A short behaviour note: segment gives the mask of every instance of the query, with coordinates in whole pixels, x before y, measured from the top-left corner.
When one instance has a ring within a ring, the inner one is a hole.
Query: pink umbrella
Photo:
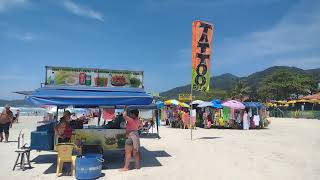
[[[224,105],[222,106],[228,107],[232,109],[245,109],[245,105],[238,101],[234,100],[229,100],[231,101],[227,101],[221,104]]]

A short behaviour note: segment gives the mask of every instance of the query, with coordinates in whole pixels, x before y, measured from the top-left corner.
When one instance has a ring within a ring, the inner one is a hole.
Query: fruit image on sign
[[[112,70],[100,69],[80,68],[62,67],[58,67],[46,66],[46,77],[45,86],[78,86],[111,87],[116,87],[139,88],[144,88],[143,79],[144,76],[143,71],[132,71]]]

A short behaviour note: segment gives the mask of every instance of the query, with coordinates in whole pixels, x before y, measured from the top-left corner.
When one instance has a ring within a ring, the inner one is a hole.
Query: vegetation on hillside
[[[231,74],[225,74],[218,76],[211,77],[210,88],[210,92],[203,93],[195,92],[195,98],[203,100],[221,99],[230,98],[252,101],[279,100],[283,100],[291,98],[297,98],[300,96],[311,94],[319,90],[316,84],[320,82],[320,69],[305,70],[293,67],[279,66],[275,66],[259,72],[254,73],[246,77],[238,77]],[[159,94],[167,98],[173,98],[177,99],[179,93],[190,93],[190,85],[186,85],[181,87],[177,87],[171,90]]]

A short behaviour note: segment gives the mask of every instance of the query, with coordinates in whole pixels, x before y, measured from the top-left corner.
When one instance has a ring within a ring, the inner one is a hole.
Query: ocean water
[[[34,107],[12,107],[10,108],[14,115],[19,108],[20,112],[20,115],[23,116],[34,116],[38,115],[39,116],[43,116],[47,111],[46,109]],[[2,112],[4,108],[5,107],[0,107],[0,112]]]

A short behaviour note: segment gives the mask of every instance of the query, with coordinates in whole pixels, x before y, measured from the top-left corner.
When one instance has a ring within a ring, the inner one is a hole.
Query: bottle
[[[85,85],[90,86],[91,86],[91,75],[86,74]]]
[[[101,84],[100,81],[99,73],[97,73],[97,76],[95,78],[95,84],[98,88]]]
[[[55,84],[55,74],[56,73],[52,72],[50,80],[50,84],[53,85]]]
[[[81,72],[79,75],[79,84],[81,85],[85,85],[86,75],[84,72]]]

